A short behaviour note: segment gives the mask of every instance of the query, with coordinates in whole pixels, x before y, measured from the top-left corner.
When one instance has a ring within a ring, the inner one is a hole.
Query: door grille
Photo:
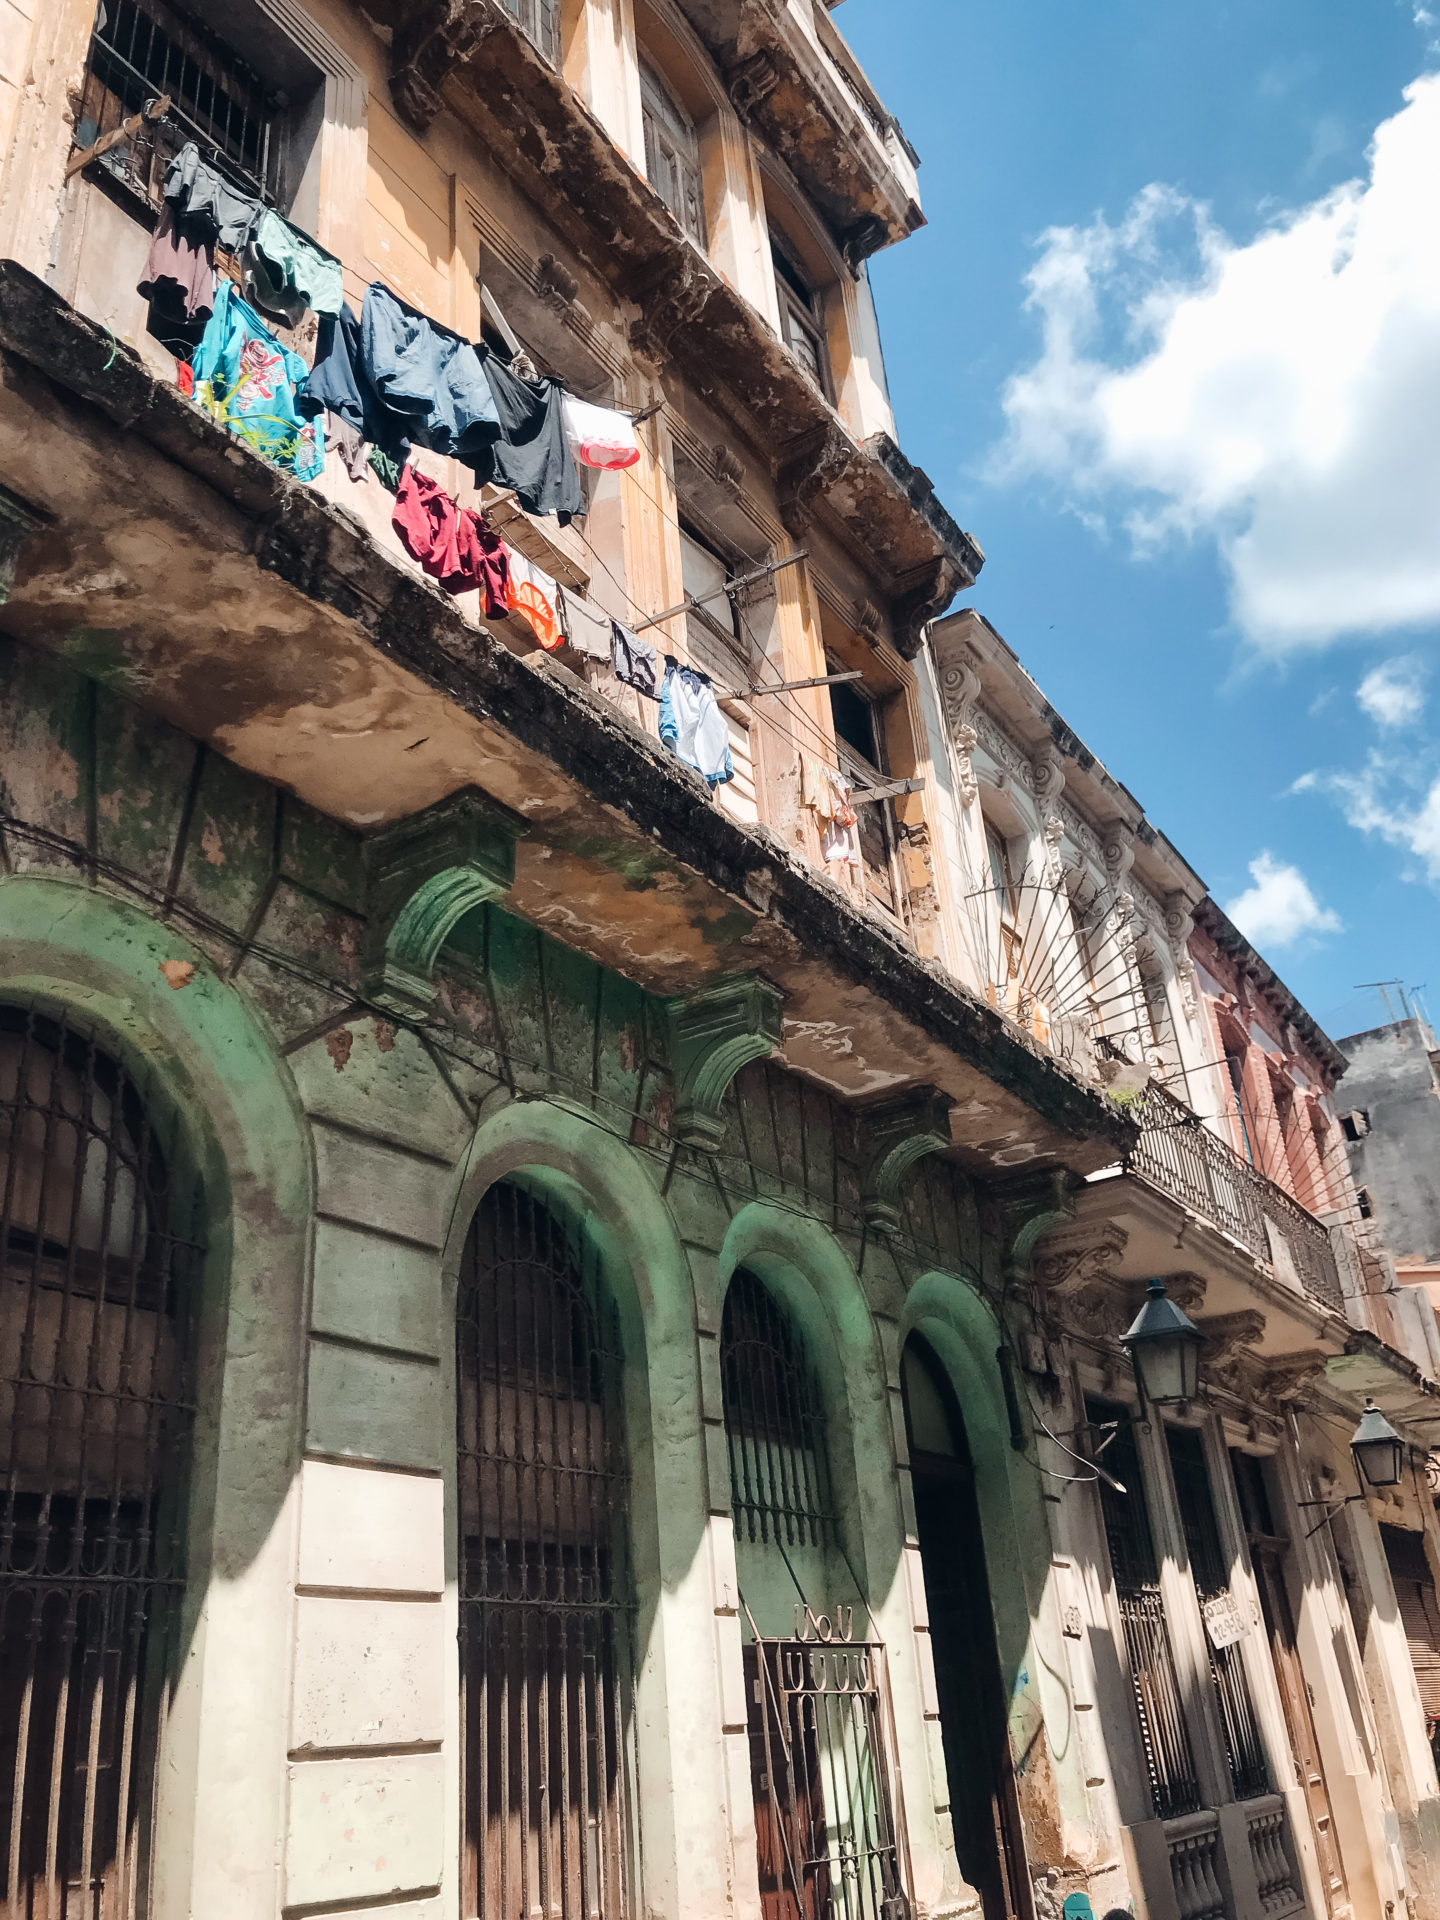
[[[631,1752],[632,1618],[626,1531],[629,1485],[621,1407],[623,1367],[617,1316],[604,1287],[598,1256],[577,1222],[511,1181],[489,1191],[470,1232],[462,1268],[457,1321],[462,1717],[464,1731],[463,1914],[491,1919],[619,1920],[637,1907]]]
[[[904,1888],[903,1841],[892,1812],[893,1731],[883,1644],[797,1639],[760,1639],[745,1649],[751,1701],[750,1738],[762,1910],[766,1920],[906,1920],[911,1910]]]
[[[125,1920],[144,1905],[158,1746],[175,1664],[184,1568],[184,1493],[191,1427],[191,1318],[200,1245],[198,1184],[182,1175],[177,1136],[157,1096],[145,1100],[126,1071],[73,1016],[0,1004],[0,1572],[0,1840],[6,1920]]]

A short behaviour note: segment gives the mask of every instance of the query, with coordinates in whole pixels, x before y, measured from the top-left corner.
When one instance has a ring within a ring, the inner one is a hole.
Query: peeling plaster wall
[[[269,1482],[252,1484],[240,1556],[218,1532],[212,1550],[229,1583],[195,1602],[215,1626],[188,1678],[175,1740],[189,1740],[187,1764],[168,1775],[156,1920],[201,1912],[233,1920],[340,1902],[456,1920],[457,1794],[454,1543],[446,1516],[453,1452],[453,1287],[466,1225],[484,1187],[510,1170],[533,1168],[576,1184],[608,1235],[634,1376],[635,1534],[640,1583],[639,1762],[649,1910],[672,1916],[758,1915],[736,1565],[716,1350],[726,1281],[738,1263],[785,1274],[833,1383],[832,1444],[844,1465],[846,1556],[888,1651],[917,1900],[931,1914],[964,1909],[926,1655],[923,1577],[917,1578],[897,1365],[905,1327],[919,1324],[949,1357],[980,1469],[997,1632],[1034,1865],[1080,1884],[1097,1848],[1085,1835],[1084,1766],[1069,1735],[1073,1702],[1050,1604],[1050,1557],[1030,1466],[1013,1455],[996,1359],[1000,1251],[984,1197],[955,1165],[930,1158],[909,1179],[898,1235],[865,1227],[855,1110],[771,1060],[743,1068],[724,1101],[725,1140],[711,1157],[671,1139],[674,1091],[655,1000],[499,905],[472,912],[441,955],[433,1016],[410,1024],[366,1002],[359,986],[365,898],[359,837],[48,656],[0,642],[0,926],[46,926],[57,956],[67,937],[100,969],[125,950],[134,978],[123,1017],[157,1046],[191,1005],[224,1008],[303,1130],[291,1157],[315,1190],[299,1233],[266,1272],[276,1306],[266,1331],[296,1375],[259,1395],[290,1434]],[[234,1605],[274,1682],[249,1703],[245,1748],[212,1739]],[[256,1386],[227,1361],[215,1387],[237,1432],[257,1422]],[[227,1837],[210,1830],[240,1782],[245,1813]],[[224,1165],[243,1184],[243,1147],[224,1142]],[[19,983],[0,942],[0,993]],[[265,1575],[238,1575],[248,1553]]]

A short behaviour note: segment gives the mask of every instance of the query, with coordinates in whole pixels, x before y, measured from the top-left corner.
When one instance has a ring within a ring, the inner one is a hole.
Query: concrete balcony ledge
[[[499,0],[392,0],[376,6],[392,33],[392,91],[412,125],[425,126],[442,105],[454,112],[521,182],[549,220],[627,309],[631,347],[658,368],[673,363],[732,424],[775,479],[781,516],[796,535],[821,516],[889,602],[897,649],[908,658],[916,656],[927,624],[975,581],[985,555],[936,499],[930,480],[883,434],[859,445],[762,316],[716,272],[572,89],[529,42]]]
[[[655,994],[677,994],[734,973],[760,972],[784,995],[783,1057],[845,1098],[871,1102],[931,1084],[953,1099],[953,1154],[980,1170],[1059,1166],[1083,1174],[1114,1161],[1135,1137],[1126,1117],[791,852],[770,832],[733,823],[671,753],[547,656],[519,657],[376,543],[357,519],[274,470],[145,369],[136,355],[13,262],[0,262],[0,486],[15,505],[0,521],[12,552],[13,582],[0,627],[22,643],[48,650],[352,830],[378,827],[472,786],[525,819],[509,907]]]

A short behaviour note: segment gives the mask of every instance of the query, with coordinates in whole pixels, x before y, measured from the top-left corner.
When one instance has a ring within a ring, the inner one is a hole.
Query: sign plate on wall
[[[1222,1649],[1238,1642],[1246,1632],[1246,1624],[1237,1603],[1231,1591],[1227,1590],[1202,1603],[1202,1610],[1208,1635],[1215,1649]]]

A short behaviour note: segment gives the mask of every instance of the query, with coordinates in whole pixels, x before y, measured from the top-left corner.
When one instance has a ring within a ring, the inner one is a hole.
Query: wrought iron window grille
[[[0,1883],[5,1913],[57,1920],[128,1920],[145,1909],[160,1741],[178,1662],[193,1388],[195,1283],[202,1254],[201,1191],[181,1143],[179,1120],[157,1088],[141,1087],[83,1020],[40,1004],[0,1004],[0,1629]]]
[[[529,1920],[537,1912],[567,1920],[620,1920],[640,1909],[633,1750],[633,1594],[628,1547],[629,1468],[623,1426],[623,1357],[617,1313],[595,1249],[579,1222],[512,1180],[487,1193],[466,1241],[457,1314],[457,1422],[463,1771],[462,1910],[489,1920]]]
[[[144,119],[139,127],[97,156],[94,165],[154,208],[162,206],[164,173],[174,155],[190,140],[242,191],[277,205],[285,167],[286,100],[204,22],[163,0],[106,0],[99,10],[88,53],[73,143],[79,153],[120,130],[124,122],[164,95],[171,105],[160,119]]]
[[[727,1288],[721,1333],[721,1370],[736,1534],[753,1542],[821,1546],[834,1543],[835,1529],[823,1404],[813,1373],[790,1319],[757,1276],[739,1268]]]

